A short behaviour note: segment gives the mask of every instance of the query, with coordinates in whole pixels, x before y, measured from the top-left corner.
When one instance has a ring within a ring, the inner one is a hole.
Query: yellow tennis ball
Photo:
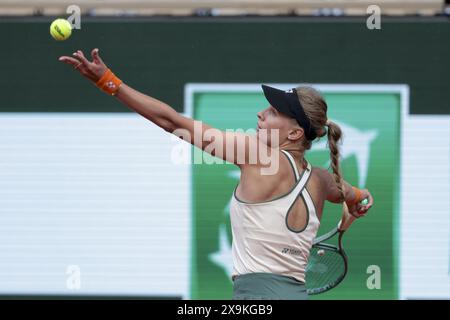
[[[53,21],[50,26],[50,33],[52,37],[56,40],[60,41],[65,40],[70,37],[70,36],[72,32],[72,27],[70,23],[65,19],[60,18]]]

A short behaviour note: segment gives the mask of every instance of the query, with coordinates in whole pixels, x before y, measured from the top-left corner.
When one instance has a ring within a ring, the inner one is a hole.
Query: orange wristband
[[[112,73],[110,69],[107,69],[100,79],[96,82],[96,86],[102,90],[103,91],[111,95],[115,95],[119,89],[119,88],[122,83],[122,81]]]
[[[352,187],[352,188],[355,193],[355,200],[351,202],[353,203],[351,204],[354,204],[360,202],[360,201],[364,199],[363,198],[361,190],[353,186]]]

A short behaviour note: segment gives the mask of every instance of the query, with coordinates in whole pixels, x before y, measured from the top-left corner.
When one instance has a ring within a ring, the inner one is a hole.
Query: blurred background
[[[42,297],[57,298],[97,297],[158,299],[230,299],[232,291],[231,272],[231,235],[228,204],[240,174],[231,164],[210,164],[213,160],[108,97],[57,58],[80,49],[87,55],[96,47],[106,64],[129,86],[164,101],[182,113],[222,129],[254,129],[257,111],[268,107],[259,85],[263,83],[286,89],[305,83],[319,89],[328,101],[328,116],[343,127],[342,162],[344,177],[351,184],[371,190],[376,202],[368,216],[355,222],[345,239],[350,273],[339,287],[312,299],[450,299],[450,90],[448,78],[450,71],[450,6],[446,0],[361,1],[326,0],[152,0],[70,1],[0,0],[0,91],[0,298]],[[57,18],[69,19],[76,27],[66,41],[55,41],[49,34],[50,23]],[[316,166],[329,167],[329,153],[325,141],[317,141],[305,157]],[[340,206],[327,205],[319,234],[329,231],[339,220]]]

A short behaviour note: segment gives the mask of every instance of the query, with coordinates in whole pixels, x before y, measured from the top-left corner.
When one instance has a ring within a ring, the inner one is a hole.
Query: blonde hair
[[[330,152],[331,166],[335,181],[340,193],[342,203],[345,199],[343,187],[343,181],[340,166],[340,154],[338,145],[341,141],[342,137],[342,132],[339,126],[335,123],[327,119],[327,105],[324,99],[318,91],[311,87],[301,86],[296,88],[297,93],[301,104],[307,117],[308,117],[311,124],[311,128],[316,132],[318,138],[327,135]],[[312,140],[304,138],[302,142],[302,146],[305,150],[309,150],[312,145]],[[324,129],[328,126],[328,130]]]

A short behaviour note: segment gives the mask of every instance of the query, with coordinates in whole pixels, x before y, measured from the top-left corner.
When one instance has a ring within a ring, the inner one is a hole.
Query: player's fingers
[[[96,56],[96,53],[95,53],[97,49],[93,49],[91,52],[91,56],[93,61],[95,62],[93,63],[99,63],[98,56]]]
[[[361,207],[358,211],[359,214],[365,214],[368,210],[368,208],[366,207]]]
[[[357,211],[358,215],[365,215],[368,211],[370,208],[366,206],[362,206],[358,208]]]
[[[70,65],[71,65],[76,68],[77,67],[79,67],[81,63],[79,60],[71,57],[65,56],[61,56],[59,59],[59,61],[61,61]]]
[[[63,62],[69,64],[79,63],[79,60],[76,59],[68,56],[62,56],[58,58],[58,60]]]
[[[99,50],[100,49],[96,48],[92,50],[91,54],[94,62],[100,64],[104,65],[104,63],[99,55]]]
[[[373,204],[373,198],[369,191],[366,189],[364,189],[362,190],[364,199],[367,199],[367,204],[364,205],[365,207],[370,208]]]
[[[78,51],[74,53],[74,56],[78,58],[86,67],[89,67],[90,63],[85,57],[82,51],[80,50],[76,50]]]

